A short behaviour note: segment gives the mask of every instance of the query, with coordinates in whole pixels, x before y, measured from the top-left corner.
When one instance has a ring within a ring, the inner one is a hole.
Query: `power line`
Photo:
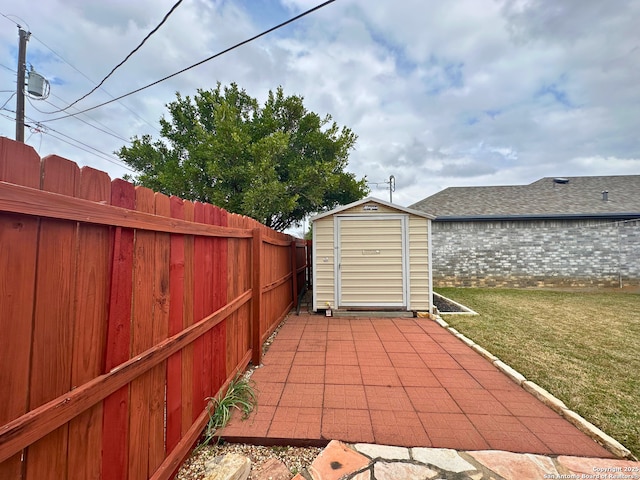
[[[127,143],[131,143],[130,140],[126,139],[118,134],[117,132],[105,124],[94,118],[86,114],[85,114],[88,119],[103,127],[110,132],[104,132],[115,137]],[[72,118],[77,119],[82,122],[87,124],[101,131],[104,131],[90,124],[86,121],[77,116]],[[51,95],[60,101],[65,102],[65,100],[58,96],[54,94]],[[46,102],[49,103],[57,108],[60,108],[49,100]]]
[[[74,119],[79,121],[85,124],[90,127],[102,132],[126,143],[131,143],[130,140],[126,139],[118,134],[114,131],[109,131],[98,127],[79,117],[73,117]],[[47,114],[52,112],[47,112],[40,109],[33,103],[29,97],[27,97],[30,104],[34,109],[40,113]],[[90,117],[89,118],[93,121],[101,125],[107,129],[111,130],[110,128],[98,121]],[[59,107],[49,100],[44,101],[58,109]]]
[[[136,172],[129,167],[117,162],[117,161],[111,159],[95,153],[88,149],[93,149],[93,147],[84,148],[80,146],[74,144],[62,138],[56,136],[45,130],[41,131],[48,135],[57,140],[79,149],[84,151],[113,164],[122,168],[124,168],[134,173]],[[83,143],[73,139],[73,141],[77,142],[81,145],[85,145]],[[106,155],[102,151],[103,155]]]
[[[166,22],[169,17],[177,8],[181,4],[183,0],[178,0],[160,22],[155,28],[148,33],[138,46],[137,46],[119,63],[92,89],[87,93],[78,99],[70,103],[68,107],[49,113],[59,113],[76,104],[90,95],[100,88],[113,73],[133,56],[159,28]]]
[[[27,27],[27,30],[30,30],[30,28],[26,21],[16,15],[11,14],[7,15],[3,13],[0,12],[0,15],[7,19],[8,20],[13,23],[20,29],[22,28],[22,25],[21,25],[14,20],[11,19],[10,16],[15,17],[22,21]]]
[[[43,130],[43,134],[44,133],[58,140],[80,149],[117,166],[124,168],[134,173],[135,173],[135,170],[119,162],[108,157],[108,154],[86,144],[80,141],[62,133],[57,131],[53,130],[52,131],[66,138],[68,138],[82,146],[81,147],[54,135],[46,130]],[[101,155],[99,155],[93,152],[97,152]]]
[[[54,132],[83,146],[102,155],[93,154],[111,163],[131,171],[132,172],[136,172],[134,170],[122,162],[118,160],[113,159],[111,155],[96,148],[48,126],[45,126],[45,130],[43,132],[61,140],[53,135],[49,131]],[[41,123],[31,118],[27,117],[29,121],[36,123],[36,128]]]
[[[328,0],[288,20],[266,30],[250,38],[240,42],[198,62],[192,65],[144,86],[110,100],[89,108],[82,110],[78,113],[66,115],[46,120],[41,123],[50,122],[66,118],[102,107],[126,97],[132,95],[163,82],[214,59],[279,29],[296,21],[303,17],[308,15],[336,1],[334,0]]]
[[[75,119],[95,129],[120,140],[126,143],[131,143],[129,140],[121,136],[111,128],[99,121],[87,115],[89,119],[105,128],[104,130],[79,117],[72,117]],[[14,90],[0,90],[0,93],[7,93],[14,92],[9,98],[0,108],[1,111],[16,93]],[[31,106],[37,111],[44,114],[51,114],[56,112],[48,112],[41,110],[35,106],[35,104],[27,97]],[[0,66],[14,73],[18,73],[15,70],[0,63]],[[53,106],[57,109],[61,108],[49,100],[45,100],[45,102]],[[51,95],[61,101],[66,103],[66,101],[60,97],[52,93]],[[70,105],[59,112],[71,107]]]
[[[111,131],[108,131],[100,128],[79,117],[73,117],[77,120],[95,129],[120,140],[126,143],[131,143],[129,140],[119,135],[113,130],[99,121],[92,118],[87,115],[88,118],[98,124]],[[0,93],[7,93],[11,92],[13,93],[1,107],[0,105],[0,110],[4,109],[8,102],[15,96],[16,92],[13,90],[2,90]],[[41,110],[33,103],[29,97],[27,98],[31,106],[37,111],[44,114],[51,114],[56,112],[48,112]],[[13,73],[18,73],[13,69],[3,64],[0,64],[0,66]],[[61,108],[48,100],[44,100],[49,104],[53,106],[57,109]],[[66,101],[60,97],[54,94],[51,95],[53,96],[61,101],[66,103]],[[73,105],[70,105],[64,109],[58,111],[66,110],[66,108],[69,108]],[[0,14],[6,18],[7,18],[5,14]],[[81,73],[78,69],[79,74]],[[73,66],[69,64],[73,68]]]
[[[34,128],[30,127],[29,126],[31,133],[25,142],[26,143],[28,143],[31,138],[37,133],[39,133],[39,143],[38,147],[36,151],[39,153],[41,151],[43,135],[42,130],[38,128]]]
[[[58,53],[38,37],[34,34],[31,34],[31,37],[35,39],[39,42],[50,51],[82,76],[91,83],[95,85],[95,81],[90,78]],[[159,132],[158,128],[148,121],[142,117],[135,111],[123,103],[119,102],[122,106],[140,120],[145,123],[156,131]],[[100,89],[115,101],[120,99],[114,99],[114,96],[105,89],[103,88]],[[63,101],[65,100],[59,99]]]
[[[28,120],[34,124],[33,125],[27,124],[24,125],[30,128],[40,130],[41,133],[46,134],[62,142],[91,154],[101,159],[128,170],[135,173],[135,170],[120,161],[113,158],[109,154],[59,131],[47,126],[43,126],[44,128],[40,129],[41,123],[34,119],[27,117]],[[76,142],[76,144],[70,142],[51,133],[51,131],[74,142]],[[4,114],[0,113],[1,116],[14,122],[15,119]],[[16,114],[14,111],[4,108],[2,110]]]
[[[31,37],[37,40],[65,63],[80,74],[91,83],[95,83],[95,82],[60,55],[36,36],[31,33]],[[156,126],[149,122],[127,106],[121,102],[122,106],[129,111],[140,120],[155,130],[159,132]],[[130,141],[118,136],[116,132],[111,129],[97,120],[87,116],[89,118],[93,121],[112,131],[116,137],[126,142],[130,143]],[[3,64],[0,64],[1,67],[15,74],[17,74],[16,70]],[[63,102],[67,103],[65,100],[51,92],[52,96]],[[62,109],[58,106],[54,105],[60,111],[64,111],[72,106],[71,105]],[[104,89],[100,89],[112,98],[115,98],[111,94]],[[55,112],[47,112],[41,111],[36,108],[40,113],[49,114],[57,113]],[[0,13],[0,14],[6,18],[6,15]],[[11,92],[14,90],[9,90],[7,92]],[[79,119],[81,121],[88,123],[83,120]]]
[[[111,155],[96,148],[64,133],[54,129],[48,126],[45,126],[44,133],[53,136],[54,138],[58,138],[51,134],[50,131],[58,134],[94,152],[96,152],[101,155],[93,154],[109,162],[134,172],[134,170],[119,161],[112,158]],[[30,121],[36,124],[36,129],[41,123],[31,118],[27,117],[29,121]]]
[[[16,92],[13,92],[10,96],[4,103],[1,107],[0,105],[0,110],[4,109],[4,108],[7,104],[16,94]]]

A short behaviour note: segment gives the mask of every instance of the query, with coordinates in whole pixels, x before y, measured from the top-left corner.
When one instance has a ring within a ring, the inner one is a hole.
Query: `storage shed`
[[[313,223],[313,310],[360,310],[433,311],[432,291],[430,234],[432,215],[398,206],[375,198],[370,197],[310,218]]]

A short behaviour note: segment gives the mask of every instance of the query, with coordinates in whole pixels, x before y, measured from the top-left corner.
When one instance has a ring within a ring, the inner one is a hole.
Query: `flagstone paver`
[[[358,451],[373,459],[378,458],[383,458],[389,460],[410,460],[411,456],[408,448],[392,446],[372,444],[360,443],[353,446]]]
[[[411,448],[411,454],[414,459],[422,463],[432,465],[444,470],[457,473],[476,470],[476,467],[475,467],[461,457],[456,451],[451,449],[425,448]],[[358,448],[357,444],[355,447]]]
[[[317,480],[338,480],[347,474],[366,467],[369,463],[369,459],[349,447],[342,442],[332,441],[328,445],[314,461],[309,469],[313,478]]]
[[[580,478],[598,478],[603,479],[624,478],[634,480],[640,479],[640,463],[628,460],[617,460],[563,456],[559,456],[556,460],[560,467],[565,469],[573,473],[580,475]]]
[[[408,463],[396,462],[388,462],[378,461],[374,467],[374,473],[376,480],[404,480],[427,479],[435,478],[439,472],[430,469],[423,465],[416,465]]]
[[[554,464],[550,458],[538,455],[524,454],[517,454],[509,452],[487,451],[482,452],[471,452],[470,455],[479,462],[506,479],[533,479],[558,478],[558,473]]]
[[[350,480],[402,480],[454,478],[460,480],[500,480],[586,478],[599,479],[629,478],[634,479],[639,478],[638,470],[640,463],[622,460],[561,456],[555,457],[490,450],[480,451],[461,452],[451,449],[429,448],[407,448],[359,443],[349,444],[333,440],[313,463],[306,474],[315,480],[335,479]],[[301,475],[293,480],[303,480]]]

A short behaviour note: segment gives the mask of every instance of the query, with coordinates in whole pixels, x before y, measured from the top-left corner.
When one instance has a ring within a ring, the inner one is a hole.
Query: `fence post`
[[[312,258],[312,240],[306,240],[306,253],[307,283],[307,288],[311,288],[313,283],[312,280],[313,269]]]
[[[258,227],[252,230],[252,363],[256,366],[260,364],[262,353],[261,331],[260,327],[261,323],[261,314],[262,284],[261,280],[262,248],[262,232]]]
[[[293,308],[297,308],[298,304],[298,284],[297,261],[297,244],[295,239],[291,243],[291,258],[292,280]]]

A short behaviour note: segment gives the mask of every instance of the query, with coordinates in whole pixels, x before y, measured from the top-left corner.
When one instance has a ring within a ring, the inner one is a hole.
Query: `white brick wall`
[[[541,286],[616,286],[640,285],[640,221],[617,222],[594,220],[546,220],[542,221],[443,222],[433,221],[433,274],[434,286],[489,286],[512,287]]]

